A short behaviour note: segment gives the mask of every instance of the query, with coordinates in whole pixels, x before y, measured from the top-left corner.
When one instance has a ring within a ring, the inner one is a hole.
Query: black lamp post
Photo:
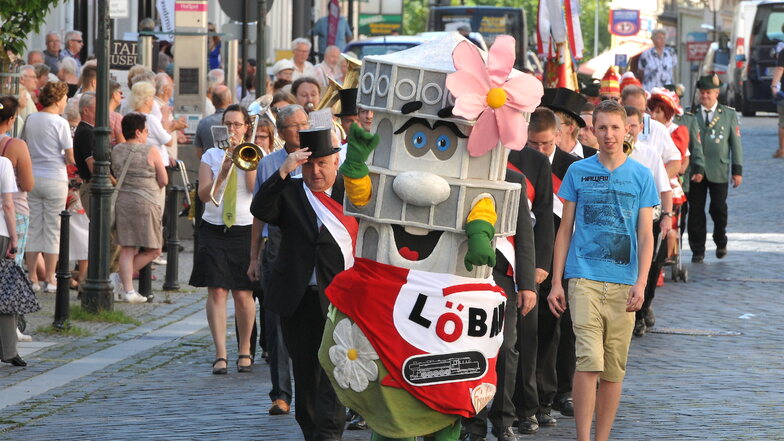
[[[90,182],[91,199],[90,204],[91,221],[89,231],[88,273],[83,292],[82,306],[89,311],[111,310],[113,306],[113,298],[108,280],[110,260],[110,228],[109,224],[110,214],[110,200],[113,188],[109,178],[109,109],[109,34],[110,20],[107,0],[97,0],[97,25],[96,51],[97,63],[96,122],[94,130],[96,141],[94,156],[95,160],[93,176]]]
[[[717,13],[722,7],[722,0],[707,0],[707,5],[709,10],[712,14],[713,20],[713,41],[718,42],[717,14]]]

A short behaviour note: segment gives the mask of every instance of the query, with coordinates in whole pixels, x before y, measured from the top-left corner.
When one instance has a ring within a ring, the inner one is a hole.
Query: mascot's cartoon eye
[[[418,149],[423,148],[427,146],[427,137],[425,133],[421,131],[417,131],[412,135],[411,142],[414,147]]]
[[[449,150],[450,147],[452,142],[450,138],[446,135],[442,135],[437,138],[436,143],[435,145],[438,150],[443,152]]]

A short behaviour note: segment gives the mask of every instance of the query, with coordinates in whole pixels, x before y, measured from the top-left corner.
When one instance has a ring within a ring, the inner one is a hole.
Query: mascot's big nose
[[[416,171],[410,171],[398,174],[393,183],[393,190],[402,200],[409,204],[417,206],[426,207],[437,205],[447,200],[450,194],[450,187],[446,180],[439,176],[431,173]]]

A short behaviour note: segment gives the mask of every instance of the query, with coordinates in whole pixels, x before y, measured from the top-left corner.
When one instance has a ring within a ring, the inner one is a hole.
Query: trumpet
[[[222,203],[225,192],[225,184],[220,194],[216,194],[218,181],[224,182],[234,170],[234,168],[238,168],[244,171],[251,171],[256,169],[263,155],[261,148],[258,145],[248,142],[237,145],[232,151],[230,146],[226,150],[221,167],[221,172],[214,178],[210,192],[210,199],[217,207]],[[223,165],[229,160],[231,164],[224,176],[222,171]]]
[[[631,134],[627,134],[624,139],[624,141],[622,145],[623,151],[627,156],[631,155],[633,151],[635,142],[634,138]]]

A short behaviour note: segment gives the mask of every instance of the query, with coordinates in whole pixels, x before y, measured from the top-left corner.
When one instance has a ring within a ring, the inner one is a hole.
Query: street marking
[[[743,319],[747,320],[753,317],[755,317],[755,314],[750,313],[746,313],[738,317],[738,319]]]
[[[87,356],[0,390],[0,409],[18,404],[26,400],[73,381],[144,351],[151,349],[167,342],[193,334],[207,326],[205,312],[203,305],[198,311],[174,323],[148,333],[139,335],[136,339],[129,340]]]

